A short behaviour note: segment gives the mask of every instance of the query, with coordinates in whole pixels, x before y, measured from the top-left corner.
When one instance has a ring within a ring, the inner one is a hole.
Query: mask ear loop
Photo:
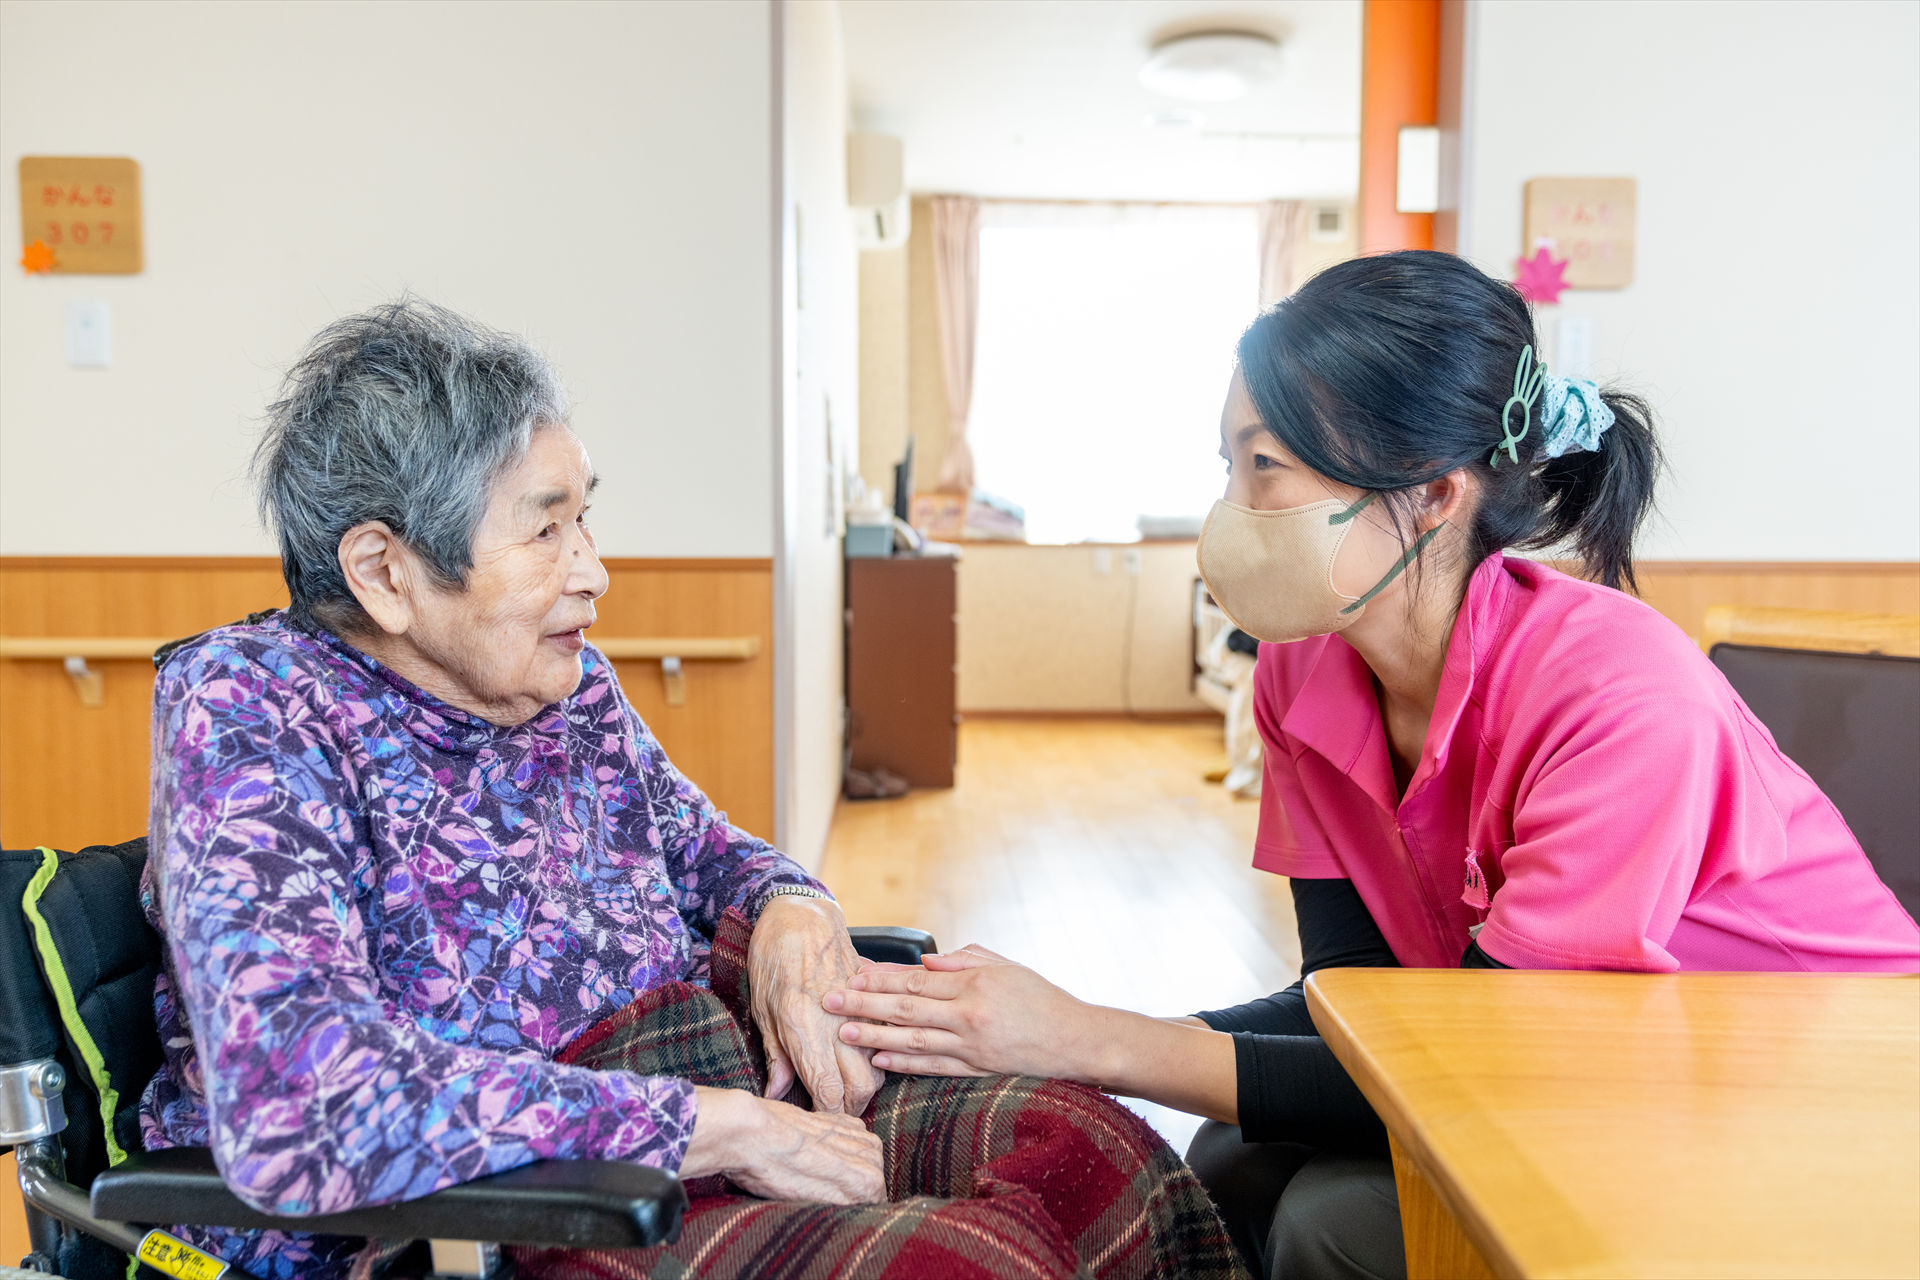
[[[1502,409],[1503,438],[1490,455],[1489,466],[1497,469],[1500,452],[1504,447],[1511,462],[1518,464],[1517,444],[1527,435],[1533,408],[1539,399],[1548,372],[1544,363],[1535,364],[1532,345],[1524,348],[1516,368],[1512,392]],[[1523,409],[1519,433],[1513,432],[1510,421],[1511,409],[1517,405]]]
[[[1341,610],[1341,616],[1352,613],[1363,607],[1394,581],[1426,548],[1447,523],[1443,521],[1420,536],[1406,551],[1398,561],[1375,586]],[[1350,521],[1375,499],[1377,494],[1369,493],[1342,511],[1328,516],[1328,525],[1337,525]]]
[[[1422,535],[1407,550],[1398,561],[1376,585],[1362,596],[1341,610],[1343,616],[1359,610],[1393,582],[1423,551],[1445,525],[1444,521]]]
[[[1350,521],[1371,503],[1377,495],[1373,493],[1368,493],[1348,507],[1342,511],[1329,516],[1328,525],[1338,525]]]

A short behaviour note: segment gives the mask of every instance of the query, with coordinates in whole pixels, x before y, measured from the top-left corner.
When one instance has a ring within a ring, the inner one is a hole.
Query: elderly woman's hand
[[[881,1141],[853,1117],[813,1113],[736,1090],[703,1087],[696,1089],[697,1109],[694,1130],[679,1172],[687,1179],[721,1172],[747,1192],[764,1198],[838,1204],[874,1203],[886,1197]]]
[[[753,931],[748,960],[753,1015],[765,1042],[769,1071],[768,1097],[782,1097],[797,1077],[811,1095],[816,1110],[861,1116],[886,1075],[872,1064],[870,1050],[843,1041],[837,1032],[845,1019],[825,1011],[821,1000],[830,989],[843,986],[860,968],[839,905],[827,899],[789,895],[773,898],[761,911]]]

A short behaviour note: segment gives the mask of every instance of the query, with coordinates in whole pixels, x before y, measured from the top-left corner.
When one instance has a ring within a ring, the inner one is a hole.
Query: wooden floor
[[[1165,1016],[1227,1005],[1282,989],[1298,976],[1298,940],[1286,881],[1250,867],[1258,804],[1234,800],[1201,774],[1222,755],[1218,721],[969,719],[961,729],[958,783],[952,790],[915,792],[894,801],[841,802],[821,870],[854,924],[908,924],[932,930],[943,949],[977,942],[1032,966],[1083,999]],[[1134,1105],[1181,1150],[1200,1121],[1142,1103]]]

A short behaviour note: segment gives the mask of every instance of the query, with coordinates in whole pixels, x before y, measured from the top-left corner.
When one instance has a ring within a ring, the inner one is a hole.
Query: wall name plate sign
[[[139,165],[130,158],[26,156],[19,161],[23,252],[38,243],[52,256],[42,269],[53,274],[135,274],[144,269]]]
[[[1633,178],[1536,178],[1525,183],[1524,256],[1544,246],[1568,264],[1563,283],[1574,289],[1620,289],[1632,284],[1634,270],[1636,182]]]

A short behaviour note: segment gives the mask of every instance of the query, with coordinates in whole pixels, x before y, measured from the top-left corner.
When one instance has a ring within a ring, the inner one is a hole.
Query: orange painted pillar
[[[1441,0],[1365,0],[1363,11],[1359,202],[1359,246],[1362,253],[1433,247],[1433,214],[1400,214],[1396,209],[1399,128],[1408,125],[1436,125],[1438,118]]]

